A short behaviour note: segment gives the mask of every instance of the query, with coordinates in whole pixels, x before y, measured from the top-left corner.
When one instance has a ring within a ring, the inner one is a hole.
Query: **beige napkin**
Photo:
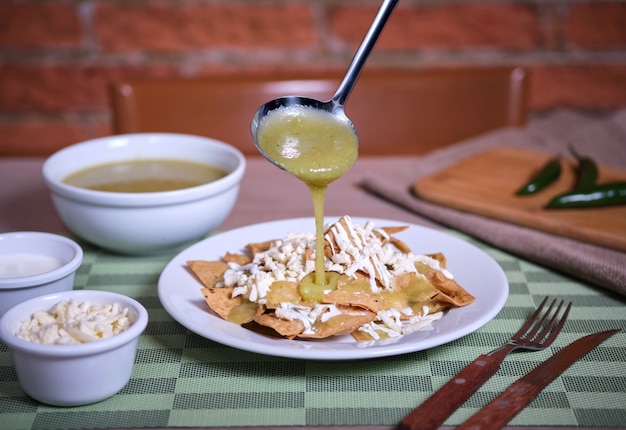
[[[411,193],[410,188],[415,181],[472,155],[493,147],[507,146],[541,150],[545,152],[562,154],[566,142],[574,145],[580,153],[591,155],[600,164],[626,169],[626,108],[608,117],[595,117],[568,110],[559,110],[531,121],[524,128],[508,128],[500,129],[431,153],[417,160],[409,170],[385,175],[371,173],[364,178],[363,185],[365,189],[437,223],[462,231],[492,245],[531,261],[584,280],[626,296],[626,253],[573,240],[477,215],[465,213],[418,199]]]

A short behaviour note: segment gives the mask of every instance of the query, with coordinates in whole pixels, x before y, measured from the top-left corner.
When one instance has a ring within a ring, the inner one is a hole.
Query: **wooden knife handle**
[[[397,427],[401,430],[423,430],[438,429],[448,417],[464,404],[486,381],[498,371],[502,360],[499,356],[480,355],[423,403],[403,419]]]
[[[540,387],[518,380],[506,390],[460,426],[456,430],[494,430],[502,428],[534,399],[537,397],[541,390]]]

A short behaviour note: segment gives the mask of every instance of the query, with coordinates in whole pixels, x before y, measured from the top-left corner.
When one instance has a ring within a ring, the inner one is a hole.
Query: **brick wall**
[[[34,155],[48,153],[70,143],[111,133],[106,83],[120,77],[207,76],[218,74],[280,69],[345,69],[381,2],[373,0],[0,0],[0,153]],[[366,67],[424,68],[438,66],[485,65],[525,65],[532,75],[531,110],[539,112],[561,106],[588,110],[603,111],[626,106],[626,2],[614,0],[401,0]]]

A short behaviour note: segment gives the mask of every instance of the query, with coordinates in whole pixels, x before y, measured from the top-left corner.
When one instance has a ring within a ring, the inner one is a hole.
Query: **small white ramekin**
[[[9,277],[0,277],[0,316],[14,305],[28,299],[41,295],[57,292],[72,290],[76,271],[82,263],[83,257],[83,252],[80,246],[72,240],[62,236],[43,232],[12,232],[0,234],[0,257],[15,256],[40,256],[54,259],[58,261],[58,267],[42,273],[25,276]]]
[[[98,402],[118,393],[130,380],[135,360],[139,337],[148,324],[148,311],[137,301],[126,296],[112,292],[92,290],[74,290],[40,296],[15,305],[0,318],[0,337],[8,346],[19,383],[24,392],[34,399],[46,404],[58,406],[77,406]],[[58,302],[71,300],[81,303],[86,302],[100,305],[117,303],[123,308],[128,308],[132,325],[122,332],[112,337],[92,342],[74,345],[58,345],[40,344],[24,340],[16,336],[22,321],[30,319],[35,311],[42,310],[50,310]]]

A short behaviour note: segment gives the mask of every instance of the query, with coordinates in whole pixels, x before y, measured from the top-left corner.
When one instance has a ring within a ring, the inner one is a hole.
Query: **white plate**
[[[428,253],[443,252],[446,256],[449,270],[460,284],[477,298],[467,307],[453,309],[427,329],[396,338],[370,342],[356,342],[350,335],[321,340],[289,340],[262,335],[221,319],[209,310],[200,291],[201,285],[186,267],[186,260],[218,260],[227,252],[240,252],[247,243],[264,241],[283,237],[289,233],[314,232],[314,218],[299,218],[257,224],[218,234],[191,246],[176,256],[164,269],[158,282],[158,292],[161,303],[169,314],[182,325],[201,336],[219,343],[243,350],[280,357],[316,360],[352,360],[397,355],[427,349],[453,341],[475,331],[491,320],[503,307],[508,295],[508,283],[503,271],[495,261],[481,250],[462,240],[432,229],[414,225],[396,236],[407,244],[414,252],[423,254]],[[376,227],[381,227],[408,224],[392,220],[372,219]],[[354,224],[364,224],[368,219],[352,217]],[[340,217],[327,217],[327,222],[334,222]]]

